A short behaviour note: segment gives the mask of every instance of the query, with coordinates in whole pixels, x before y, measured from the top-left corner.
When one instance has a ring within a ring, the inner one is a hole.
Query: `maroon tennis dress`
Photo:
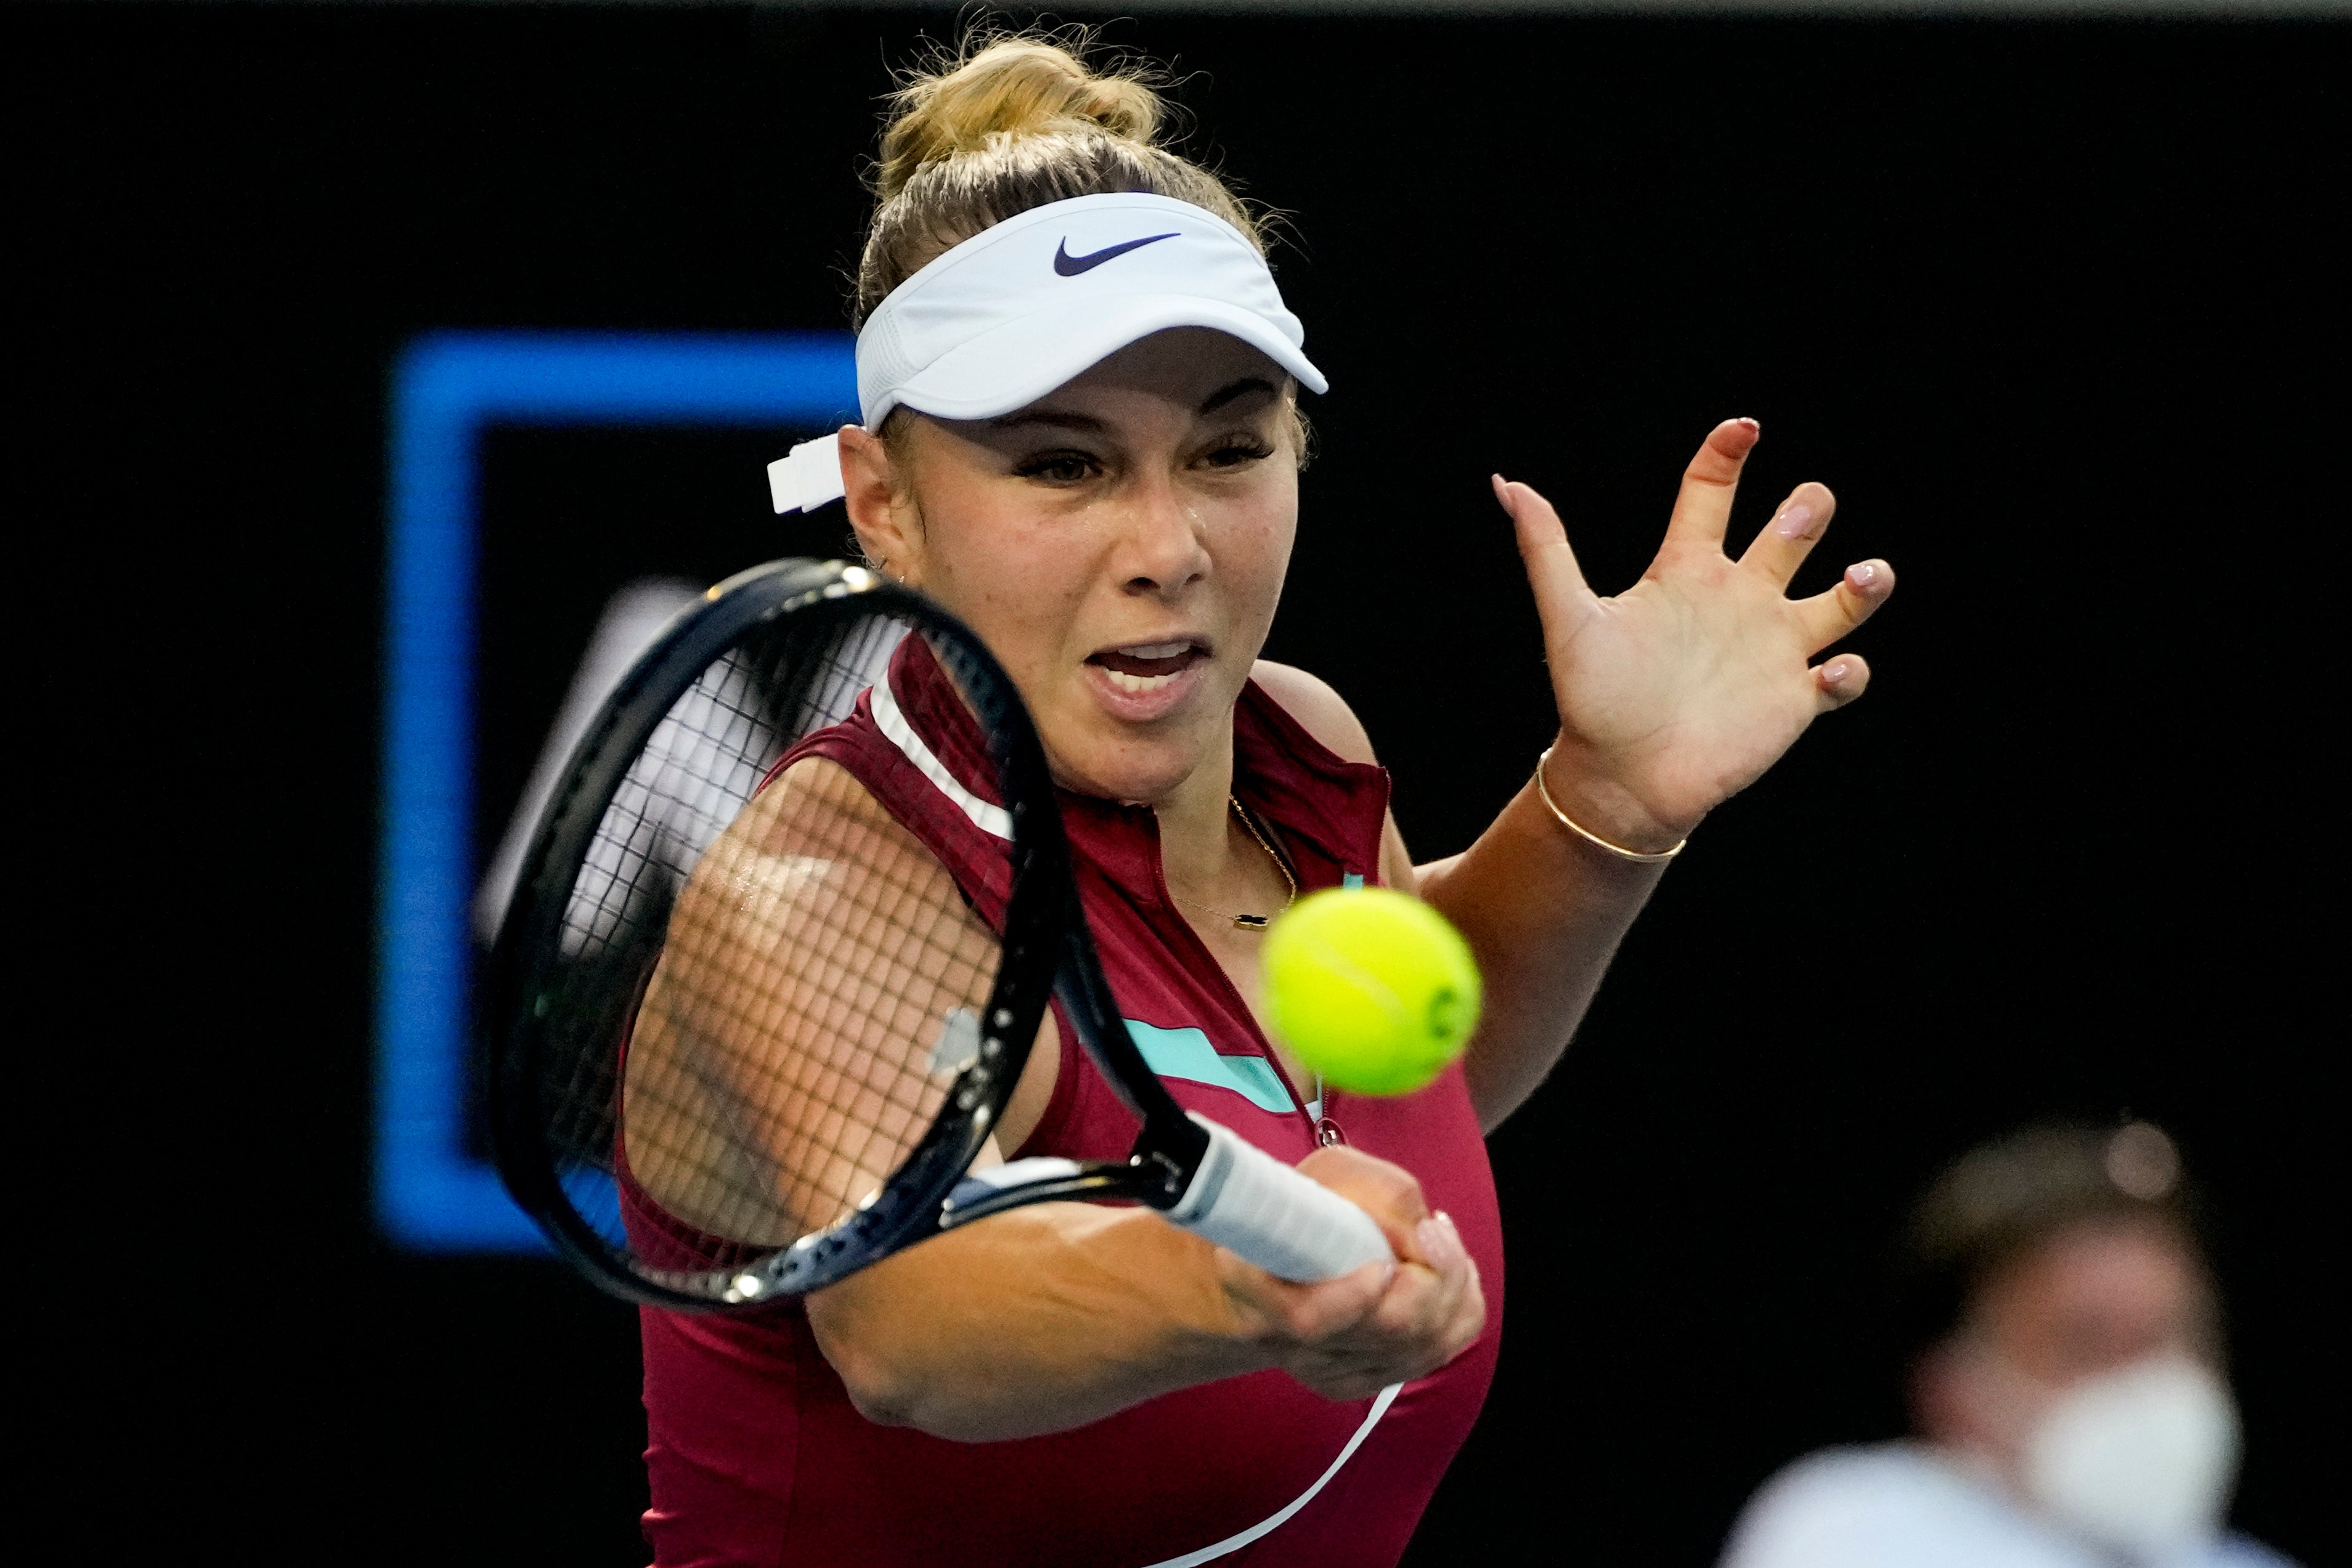
[[[1493,1373],[1502,1320],[1503,1265],[1496,1201],[1481,1133],[1457,1066],[1419,1094],[1393,1100],[1333,1095],[1322,1109],[1351,1145],[1412,1170],[1433,1207],[1452,1214],[1480,1271],[1489,1313],[1482,1337],[1447,1367],[1382,1399],[1334,1404],[1274,1371],[1179,1391],[1072,1432],[996,1443],[965,1444],[868,1422],[856,1411],[796,1304],[741,1316],[642,1312],[652,1506],[644,1521],[659,1568],[1140,1568],[1213,1562],[1259,1568],[1374,1568],[1394,1563],[1479,1410]],[[1290,1163],[1311,1152],[1318,1137],[1243,1000],[1172,904],[1162,878],[1152,811],[1066,793],[1061,797],[1087,918],[1129,1030],[1176,1099]],[[806,738],[785,761],[819,754],[848,769],[940,858],[982,917],[1000,924],[1007,883],[1000,817],[971,719],[919,643],[910,638],[849,720]],[[1383,768],[1346,762],[1325,749],[1253,682],[1234,713],[1235,793],[1279,835],[1306,890],[1376,880],[1389,782]],[[1139,1129],[1063,1028],[1059,1080],[1043,1120],[1018,1155],[1123,1159]]]

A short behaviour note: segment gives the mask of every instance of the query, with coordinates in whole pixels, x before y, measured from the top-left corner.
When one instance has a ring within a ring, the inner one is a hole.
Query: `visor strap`
[[[781,514],[797,510],[808,512],[845,496],[841,476],[837,434],[830,434],[793,446],[786,455],[766,465],[774,512]]]

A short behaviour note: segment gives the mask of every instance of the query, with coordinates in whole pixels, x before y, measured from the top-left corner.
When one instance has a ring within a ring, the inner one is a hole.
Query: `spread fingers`
[[[1777,587],[1785,589],[1796,571],[1825,531],[1836,508],[1835,497],[1826,486],[1808,481],[1791,493],[1747,548],[1740,559],[1742,567],[1763,575]]]
[[[1842,639],[1858,627],[1891,595],[1895,582],[1892,570],[1885,560],[1872,559],[1850,566],[1833,589],[1795,603],[1808,653],[1817,652]]]
[[[1817,712],[1827,712],[1847,705],[1862,695],[1869,682],[1870,673],[1866,661],[1857,654],[1838,653],[1814,668]]]
[[[1759,440],[1761,429],[1754,419],[1741,418],[1724,421],[1711,432],[1685,470],[1665,535],[1668,544],[1711,544],[1719,548],[1731,515],[1733,501],[1746,457]]]

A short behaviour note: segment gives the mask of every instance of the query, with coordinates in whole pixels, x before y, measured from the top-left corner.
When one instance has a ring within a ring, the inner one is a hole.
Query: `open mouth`
[[[1131,695],[1146,695],[1161,689],[1210,655],[1206,646],[1191,639],[1108,648],[1090,656],[1087,663],[1102,668],[1113,687]]]

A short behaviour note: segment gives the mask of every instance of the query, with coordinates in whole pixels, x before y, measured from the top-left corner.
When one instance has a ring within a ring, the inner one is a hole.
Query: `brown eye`
[[[1210,453],[1206,460],[1212,467],[1223,468],[1238,467],[1271,456],[1274,448],[1261,438],[1234,438]]]
[[[1038,455],[1024,461],[1014,468],[1016,476],[1053,485],[1072,485],[1083,482],[1098,472],[1093,457],[1082,453],[1064,451]]]

